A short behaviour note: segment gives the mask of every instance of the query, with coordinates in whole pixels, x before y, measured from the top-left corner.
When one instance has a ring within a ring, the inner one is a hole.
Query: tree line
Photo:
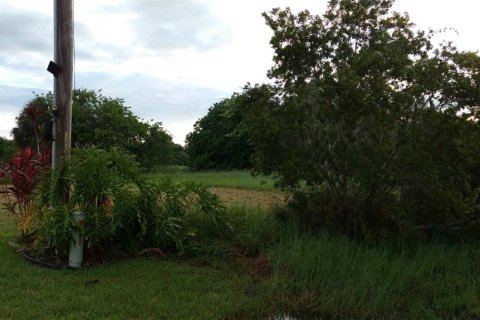
[[[171,135],[165,130],[160,122],[144,121],[137,116],[127,107],[122,99],[103,96],[100,91],[81,89],[75,89],[73,96],[72,137],[72,147],[96,147],[108,150],[113,148],[117,148],[127,151],[136,156],[137,160],[143,168],[150,169],[159,166],[186,163],[186,156],[183,147],[177,144],[173,143]],[[47,148],[51,145],[52,135],[51,109],[53,97],[50,93],[43,95],[37,95],[27,103],[16,119],[17,125],[12,131],[15,144],[22,148],[29,146],[34,147],[37,151]]]

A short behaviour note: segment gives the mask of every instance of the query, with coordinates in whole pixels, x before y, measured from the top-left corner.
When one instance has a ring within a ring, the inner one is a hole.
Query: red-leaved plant
[[[50,151],[45,151],[39,154],[35,154],[32,148],[28,147],[23,151],[15,154],[9,163],[0,168],[0,194],[3,196],[5,208],[11,213],[20,230],[25,234],[26,230],[20,226],[26,223],[29,217],[32,202],[34,195],[34,191],[42,176],[48,169],[50,165]]]

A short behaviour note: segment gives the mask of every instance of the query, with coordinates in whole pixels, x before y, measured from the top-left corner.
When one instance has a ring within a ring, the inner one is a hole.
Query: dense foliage
[[[12,140],[8,140],[2,137],[0,137],[0,163],[4,163],[8,161],[12,156],[15,152],[16,149],[13,141]]]
[[[246,103],[244,94],[233,94],[231,97],[214,104],[208,111],[207,115],[197,121],[194,126],[194,131],[188,134],[186,138],[186,149],[189,161],[189,166],[195,170],[210,169],[244,169],[252,167],[251,158],[253,148],[243,123],[243,112]]]
[[[112,248],[132,252],[147,248],[156,248],[166,253],[181,254],[194,251],[202,239],[202,235],[207,231],[211,234],[228,232],[229,227],[223,219],[224,209],[216,196],[207,191],[206,187],[191,182],[177,183],[169,179],[146,182],[139,177],[139,167],[132,157],[116,149],[108,151],[95,148],[85,149],[74,149],[71,159],[65,160],[40,187],[35,207],[29,220],[28,233],[38,251],[53,250],[61,257],[65,256],[73,240],[73,231],[77,230],[84,237],[88,256],[95,256]],[[74,222],[71,214],[75,211],[83,212],[86,216],[85,223],[80,225]],[[65,198],[66,191],[70,195]]]
[[[52,137],[52,129],[51,116],[49,110],[53,97],[50,95],[35,95],[35,98],[30,101],[26,104],[17,118],[16,117],[17,126],[12,129],[12,134],[16,145],[22,148],[30,147],[34,148],[38,153],[41,150],[47,149]]]
[[[174,164],[177,159],[181,158],[182,148],[172,142],[172,137],[163,128],[161,123],[157,122],[151,123],[142,121],[125,105],[123,99],[106,97],[99,92],[82,89],[74,90],[72,125],[72,147],[85,147],[94,146],[105,149],[120,148],[134,154],[142,167],[149,168],[156,166]],[[38,95],[24,107],[17,119],[17,126],[12,131],[16,143],[21,147],[34,146],[39,150],[46,148],[51,141],[51,118],[50,107],[52,103],[52,94]]]
[[[250,135],[256,148],[256,168],[267,174],[277,173],[283,185],[296,188],[293,206],[310,227],[324,226],[358,237],[379,236],[404,230],[461,230],[475,225],[479,216],[478,181],[480,130],[478,122],[478,107],[480,103],[480,58],[476,53],[458,51],[450,42],[437,47],[433,45],[434,32],[415,31],[407,15],[391,12],[393,0],[331,0],[324,16],[315,16],[306,11],[295,14],[288,9],[276,9],[264,14],[267,24],[273,31],[272,43],[275,65],[268,74],[276,82],[276,92],[250,107],[249,117]]]

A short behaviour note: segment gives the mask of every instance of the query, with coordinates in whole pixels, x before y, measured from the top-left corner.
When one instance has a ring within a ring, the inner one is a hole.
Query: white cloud
[[[4,112],[0,113],[0,137],[2,137],[10,139],[12,138],[10,134],[11,130],[15,125],[15,118],[18,114],[11,112]]]
[[[269,44],[271,33],[260,14],[274,7],[291,7],[293,11],[308,9],[313,13],[321,14],[326,8],[327,0],[250,0],[236,1],[214,0],[83,0],[75,2],[76,64],[76,86],[102,90],[108,95],[125,98],[126,104],[132,106],[132,111],[144,118],[163,122],[165,127],[173,134],[176,142],[182,142],[186,133],[192,130],[193,123],[207,112],[208,107],[220,99],[240,90],[247,81],[253,83],[267,81],[265,74],[272,65],[272,51]],[[53,2],[33,0],[0,0],[0,134],[10,133],[14,117],[32,96],[31,91],[45,91],[52,87],[53,79],[44,69],[53,55]],[[431,0],[414,1],[410,0],[398,0],[394,8],[400,11],[408,11],[413,22],[423,29],[449,27],[457,28],[459,34],[444,34],[462,49],[480,50],[480,39],[476,34],[480,28],[480,21],[476,17],[480,3],[470,0],[445,1]]]

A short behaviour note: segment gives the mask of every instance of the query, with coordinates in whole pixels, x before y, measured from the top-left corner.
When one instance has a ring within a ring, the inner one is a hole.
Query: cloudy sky
[[[105,95],[123,98],[133,112],[143,118],[163,122],[164,126],[173,136],[175,142],[183,144],[185,135],[192,130],[193,123],[205,114],[213,103],[238,91],[248,82],[266,82],[265,72],[271,67],[272,52],[269,46],[270,31],[264,23],[261,13],[275,7],[290,7],[295,11],[307,9],[314,13],[322,13],[328,0],[85,0],[75,1],[75,88],[102,89]],[[0,136],[8,137],[17,115],[25,103],[33,97],[32,92],[42,93],[52,91],[53,79],[45,68],[53,56],[53,0],[0,0]],[[480,21],[477,17],[480,6],[479,0],[397,0],[395,7],[398,11],[407,11],[419,28],[455,28],[459,34],[452,32],[443,36],[454,41],[460,49],[480,51]]]

